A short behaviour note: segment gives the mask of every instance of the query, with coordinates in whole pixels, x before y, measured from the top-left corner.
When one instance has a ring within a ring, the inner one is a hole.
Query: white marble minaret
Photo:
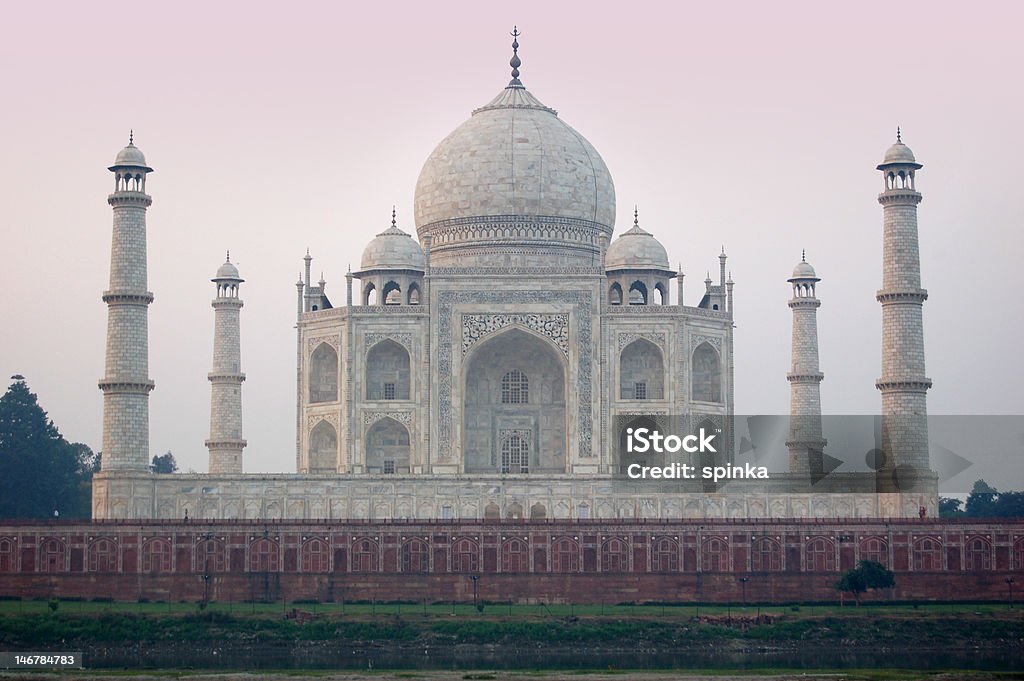
[[[108,307],[108,321],[104,378],[99,383],[104,399],[102,450],[102,471],[138,472],[149,474],[149,425],[148,396],[154,385],[148,374],[148,308],[154,296],[148,291],[146,213],[152,198],[145,193],[147,174],[151,172],[141,151],[134,146],[132,134],[129,144],[117,154],[114,164],[109,169],[115,176],[115,190],[107,199],[113,210],[113,223],[109,287],[101,297]],[[145,508],[131,509],[119,509],[124,516],[134,512],[147,513]]]
[[[882,357],[881,376],[875,384],[882,394],[882,427],[880,448],[886,455],[880,469],[896,472],[927,469],[929,464],[926,395],[932,383],[925,375],[922,310],[928,292],[921,287],[917,208],[923,196],[916,190],[915,174],[921,167],[908,147],[903,144],[898,130],[896,143],[887,150],[883,162],[876,167],[884,175],[884,191],[877,197],[884,214],[883,284],[876,296],[882,307]],[[893,491],[907,491],[907,487],[893,474],[880,476],[884,487]]]
[[[819,355],[816,313],[822,302],[816,297],[816,285],[820,280],[804,255],[788,281],[792,284],[793,296],[788,305],[793,310],[791,369],[787,376],[791,389],[789,437],[786,444],[789,450],[789,469],[791,473],[816,477],[822,475],[822,451],[826,443],[822,436],[820,393],[820,383],[823,379],[823,374],[819,369]]]
[[[231,263],[229,253],[225,263],[221,265],[212,281],[216,284],[216,298],[211,302],[215,312],[213,367],[208,376],[211,383],[211,408],[210,437],[205,443],[209,450],[209,473],[214,474],[242,474],[242,451],[247,443],[242,437],[241,386],[246,376],[240,371],[240,313],[243,303],[239,297],[239,289],[242,282],[237,267]]]

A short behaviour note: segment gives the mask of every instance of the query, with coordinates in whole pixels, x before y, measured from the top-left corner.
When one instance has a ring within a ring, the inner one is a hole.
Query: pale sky
[[[0,372],[23,375],[66,438],[100,449],[106,308],[100,299],[109,275],[111,162],[132,130],[150,165],[149,280],[156,299],[150,309],[151,455],[172,450],[182,469],[206,470],[214,287],[209,281],[229,248],[241,271],[246,471],[295,471],[295,281],[307,246],[335,304],[344,304],[344,271],[358,264],[363,246],[387,226],[395,203],[400,227],[412,233],[412,194],[421,164],[439,141],[508,83],[509,30],[519,24],[524,85],[596,146],[614,176],[618,206],[617,235],[629,227],[637,203],[642,226],[656,235],[687,274],[687,304],[694,305],[723,244],[736,285],[736,412],[774,415],[788,410],[790,272],[804,248],[823,281],[819,284],[823,412],[868,415],[879,411],[880,311],[874,296],[881,283],[880,161],[898,126],[924,168],[918,176],[923,284],[931,293],[924,312],[932,414],[1023,414],[1020,295],[1024,287],[1019,165],[1024,147],[1024,96],[1020,86],[1024,4],[916,2],[520,3],[118,3],[8,3],[0,29],[0,235],[2,310]]]

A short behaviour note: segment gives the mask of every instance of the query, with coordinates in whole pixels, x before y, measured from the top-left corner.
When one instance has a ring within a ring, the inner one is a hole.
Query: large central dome
[[[599,235],[611,236],[615,217],[615,194],[611,175],[597,151],[588,141],[524,88],[515,70],[512,82],[487,105],[478,109],[435,148],[421,170],[415,191],[415,220],[419,236],[432,235],[432,257],[455,264],[599,265]],[[495,263],[494,256],[514,256]]]

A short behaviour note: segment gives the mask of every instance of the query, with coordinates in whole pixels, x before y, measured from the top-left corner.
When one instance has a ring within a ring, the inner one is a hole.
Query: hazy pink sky
[[[819,276],[823,409],[828,413],[875,413],[881,403],[873,384],[879,373],[881,223],[879,162],[899,126],[924,167],[919,176],[923,284],[931,293],[924,312],[932,413],[1022,413],[1021,226],[1020,190],[1024,111],[1020,81],[1024,6],[1019,3],[455,3],[155,3],[107,5],[50,2],[9,5],[0,30],[0,181],[2,326],[0,372],[23,374],[66,437],[100,447],[103,359],[111,223],[108,167],[132,128],[155,173],[147,185],[155,201],[149,213],[150,334],[152,454],[172,450],[183,469],[206,470],[212,330],[211,278],[229,248],[243,275],[243,386],[247,471],[294,471],[295,281],[308,246],[336,304],[344,301],[344,272],[397,206],[399,226],[410,232],[413,191],[420,166],[436,143],[507,84],[511,25],[519,24],[525,86],[595,144],[614,176],[619,209],[617,234],[630,225],[633,206],[687,274],[687,304],[697,304],[706,269],[715,270],[724,243],[736,284],[736,408],[740,413],[783,413],[788,409],[789,274],[804,247]]]

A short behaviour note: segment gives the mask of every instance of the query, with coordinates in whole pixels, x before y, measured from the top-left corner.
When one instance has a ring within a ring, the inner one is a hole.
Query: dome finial
[[[639,226],[638,221],[638,207],[639,206],[635,205],[634,210],[634,226],[638,227]]]
[[[802,262],[806,262],[806,249],[802,249]]]
[[[129,145],[133,145],[133,129],[130,129],[129,144]]]
[[[228,249],[226,252],[226,262],[230,262],[230,252]]]
[[[393,205],[392,214],[392,228],[396,228],[396,210],[395,205]]]
[[[899,125],[897,128],[897,143],[902,143],[901,136],[901,130]]]
[[[523,87],[522,83],[519,78],[520,73],[517,67],[521,66],[521,61],[517,53],[519,44],[517,39],[521,34],[515,25],[512,34],[513,40],[512,45],[513,51],[513,55],[509,63],[512,68],[511,74],[512,78],[508,87]]]

